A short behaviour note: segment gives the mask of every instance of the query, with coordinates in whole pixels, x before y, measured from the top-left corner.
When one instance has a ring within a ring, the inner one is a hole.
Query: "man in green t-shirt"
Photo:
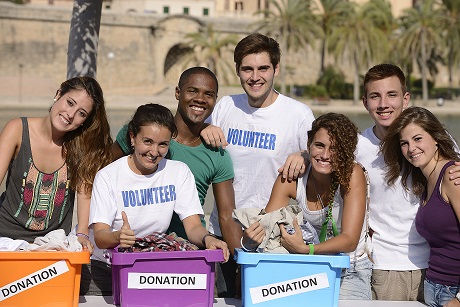
[[[240,241],[242,234],[241,227],[235,223],[232,217],[232,213],[235,208],[234,193],[232,182],[234,174],[231,158],[225,149],[208,146],[200,137],[200,133],[205,125],[205,120],[212,112],[217,101],[218,83],[216,76],[209,69],[202,67],[192,67],[182,73],[175,91],[175,96],[178,101],[178,107],[175,116],[175,123],[178,129],[178,133],[171,141],[167,158],[184,162],[188,165],[194,176],[200,200],[203,207],[209,185],[212,184],[213,192],[218,213],[223,240],[227,243],[233,257],[234,248],[240,247]],[[131,149],[128,136],[129,127],[125,125],[118,133],[112,148],[114,160],[131,153]],[[187,238],[183,225],[178,216],[174,214],[168,232],[174,232],[183,238]],[[229,262],[234,262],[232,257]]]

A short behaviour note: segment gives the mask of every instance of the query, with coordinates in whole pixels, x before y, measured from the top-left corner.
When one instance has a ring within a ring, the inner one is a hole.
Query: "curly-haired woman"
[[[310,157],[306,173],[295,181],[284,180],[279,176],[274,185],[270,199],[265,209],[266,212],[271,212],[288,205],[290,199],[295,199],[302,209],[304,221],[308,221],[317,231],[320,238],[320,244],[305,244],[298,223],[294,222],[295,234],[289,234],[284,227],[280,227],[282,236],[281,243],[290,253],[311,254],[327,254],[348,253],[350,257],[350,267],[342,276],[340,295],[341,299],[371,299],[370,279],[372,268],[372,264],[366,251],[366,226],[364,222],[366,213],[367,189],[365,172],[361,166],[354,161],[358,137],[357,126],[344,115],[335,113],[327,113],[317,118],[312,124],[312,128],[308,133],[308,150]],[[244,231],[243,245],[245,249],[253,249],[261,243],[265,235],[265,231],[257,221]]]

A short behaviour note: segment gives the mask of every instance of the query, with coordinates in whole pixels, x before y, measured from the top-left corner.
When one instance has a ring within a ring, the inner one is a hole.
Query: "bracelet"
[[[208,233],[204,235],[201,241],[204,247],[206,248],[206,244],[205,241],[206,237],[210,236],[216,238],[216,237],[215,235],[208,232]]]
[[[243,237],[241,237],[240,242],[241,246],[243,251],[248,252],[253,252],[256,250],[254,249],[247,249],[243,244]]]
[[[237,264],[236,270],[236,274],[242,273],[241,272],[241,264]]]
[[[309,244],[309,255],[314,255],[314,244]]]
[[[90,240],[89,236],[83,233],[76,233],[76,236],[79,237],[84,237],[89,240]]]

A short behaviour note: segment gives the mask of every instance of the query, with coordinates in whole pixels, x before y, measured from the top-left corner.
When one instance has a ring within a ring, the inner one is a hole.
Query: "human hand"
[[[92,254],[94,250],[94,247],[90,240],[86,237],[84,236],[78,236],[78,241],[82,246],[83,250],[88,251]]]
[[[218,249],[222,249],[224,257],[224,263],[228,261],[230,254],[229,250],[227,246],[226,242],[223,241],[216,238],[212,236],[208,236],[205,238],[206,248],[206,249],[210,249],[213,250]]]
[[[251,250],[255,250],[262,242],[265,236],[265,230],[262,225],[258,222],[255,222],[249,227],[244,230],[242,240],[243,249]]]
[[[294,219],[293,224],[295,232],[295,233],[291,235],[286,231],[284,223],[279,225],[281,234],[281,243],[283,247],[287,249],[290,253],[296,253],[303,254],[307,253],[305,249],[308,246],[304,243],[301,230],[296,219]]]
[[[224,150],[228,144],[226,140],[225,136],[221,128],[213,125],[208,125],[207,127],[203,129],[200,133],[200,135],[204,140],[207,144],[213,147],[222,147]]]
[[[287,179],[289,183],[293,180],[295,180],[305,172],[308,161],[308,153],[305,151],[301,151],[295,153],[288,156],[284,165],[278,169],[278,172],[281,173],[283,179]]]
[[[122,213],[123,224],[120,230],[119,239],[121,249],[122,248],[128,248],[132,246],[135,242],[136,237],[135,239],[134,231],[131,230],[126,213],[123,210]]]
[[[453,298],[453,299],[446,303],[443,307],[458,307],[460,306],[460,302],[457,298]]]
[[[454,185],[460,185],[460,180],[457,179],[460,179],[460,162],[456,161],[458,162],[455,162],[455,166],[449,170],[449,180],[454,181]]]

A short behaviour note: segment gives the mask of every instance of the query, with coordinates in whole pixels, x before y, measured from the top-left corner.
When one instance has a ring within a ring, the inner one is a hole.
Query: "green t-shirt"
[[[168,155],[165,157],[172,160],[184,162],[190,169],[195,178],[196,185],[201,205],[203,206],[209,186],[213,184],[233,179],[234,175],[233,165],[229,153],[225,150],[209,146],[203,143],[196,147],[185,146],[171,139]],[[125,154],[130,154],[131,150],[127,138],[128,128],[126,124],[117,134],[116,140]],[[178,216],[174,213],[167,233],[174,232],[179,236],[187,239],[184,227]],[[206,227],[204,219],[202,218],[203,227]]]

